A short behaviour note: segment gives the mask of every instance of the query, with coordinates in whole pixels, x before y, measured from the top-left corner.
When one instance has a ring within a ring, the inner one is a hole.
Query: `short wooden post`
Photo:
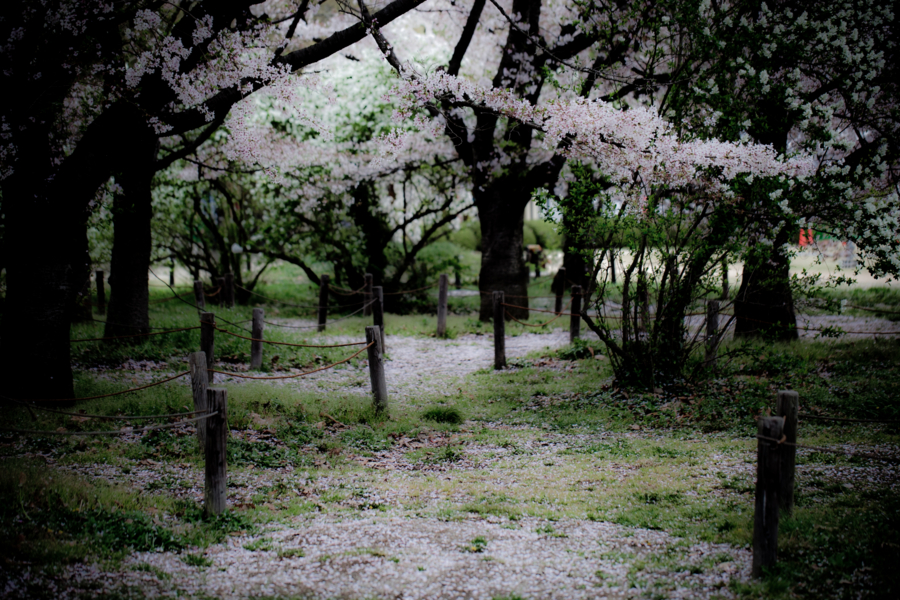
[[[193,286],[195,305],[201,310],[205,310],[205,301],[204,286],[202,281],[194,281]]]
[[[796,457],[796,447],[792,445],[782,444],[781,453],[781,484],[779,492],[780,509],[788,515],[792,514],[794,499],[795,469]],[[799,394],[795,391],[779,390],[777,396],[776,415],[785,419],[782,433],[785,437],[785,442],[789,444],[796,444],[797,437],[799,406]]]
[[[493,313],[494,341],[494,366],[495,370],[503,369],[506,365],[505,348],[505,293],[502,291],[492,291]]]
[[[580,338],[580,316],[582,301],[582,287],[578,285],[573,285],[571,289],[571,312],[569,334],[571,344],[574,340]]]
[[[321,274],[320,279],[319,301],[318,308],[318,323],[317,332],[323,332],[326,330],[327,314],[327,305],[329,297],[329,281],[330,277],[326,274]]]
[[[729,297],[730,292],[729,285],[729,266],[727,258],[723,258],[721,262],[722,264],[722,294],[721,298],[726,301]]]
[[[215,283],[217,287],[217,291],[214,294],[212,303],[217,304],[221,306],[224,305],[225,287],[225,280],[224,276],[215,279]]]
[[[448,276],[442,273],[439,278],[439,286],[437,312],[437,337],[441,338],[446,336],[446,326],[448,307]]]
[[[566,271],[565,267],[560,267],[555,276],[553,282],[552,287],[555,294],[555,302],[554,311],[557,315],[561,314],[562,310],[566,279]]]
[[[252,331],[251,336],[253,340],[251,343],[251,356],[250,365],[251,369],[259,369],[262,364],[262,352],[264,329],[264,309],[260,308],[254,308],[252,312]]]
[[[385,352],[386,346],[385,342],[384,325],[383,300],[383,286],[373,286],[373,302],[372,306],[373,312],[373,325],[379,328],[381,339],[381,349],[382,353]]]
[[[207,410],[211,413],[218,413],[206,419],[207,431],[205,450],[205,511],[208,516],[213,516],[221,514],[227,509],[227,450],[226,446],[228,433],[227,424],[227,393],[225,389],[217,388],[208,388],[207,393]]]
[[[214,347],[215,341],[215,317],[214,313],[206,312],[200,312],[201,334],[200,338],[201,351],[205,353],[207,369],[209,370],[214,368],[215,362]],[[209,372],[209,382],[214,382],[214,374]]]
[[[224,276],[224,285],[222,291],[222,305],[228,308],[232,308],[235,306],[234,279],[233,273],[228,272]]]
[[[615,255],[612,249],[607,249],[607,255],[609,264],[610,274],[610,282],[614,284],[616,283]]]
[[[717,360],[717,351],[719,335],[718,326],[719,302],[715,300],[708,300],[707,305],[706,330],[706,364],[711,368],[716,368]]]
[[[377,413],[381,413],[387,409],[388,400],[386,384],[384,373],[383,353],[381,344],[382,334],[378,326],[373,325],[365,327],[366,342],[371,345],[367,348],[369,369],[372,389],[374,407]]]
[[[753,539],[752,576],[761,577],[764,569],[773,567],[777,560],[777,550],[779,511],[779,493],[781,470],[781,447],[777,441],[770,441],[781,439],[784,419],[780,417],[760,417],[758,421],[758,434],[762,439],[758,439],[758,458]]]
[[[104,315],[106,312],[106,298],[104,280],[104,272],[98,269],[95,273],[96,280],[98,304],[97,309],[99,314]]]
[[[208,370],[206,355],[204,351],[198,351],[190,354],[189,359],[194,410],[198,412],[206,412],[207,408]],[[197,421],[197,432],[200,449],[205,449],[206,445],[206,432],[207,420]]]
[[[363,316],[371,316],[372,310],[371,302],[373,297],[373,275],[367,272],[364,276],[364,283],[363,300],[365,304],[363,310]]]
[[[643,275],[637,281],[636,299],[638,303],[639,315],[637,326],[637,339],[645,342],[649,340],[650,323],[649,304],[649,295],[646,280]]]

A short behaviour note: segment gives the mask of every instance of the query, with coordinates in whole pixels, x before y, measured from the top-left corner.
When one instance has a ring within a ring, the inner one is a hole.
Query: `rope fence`
[[[190,371],[185,371],[159,381],[153,382],[146,385],[106,394],[85,397],[56,399],[45,399],[41,398],[35,400],[42,402],[70,402],[92,400],[116,396],[143,390],[160,385],[190,374]]]
[[[329,369],[341,364],[348,362],[360,354],[373,346],[376,342],[369,342],[366,346],[362,348],[349,357],[328,365],[318,368],[314,370],[296,374],[281,376],[253,376],[236,373],[221,371],[209,368],[207,372],[221,374],[227,376],[245,379],[262,380],[275,380],[299,378],[311,374]]]
[[[217,330],[234,337],[250,341],[274,345],[310,348],[334,348],[361,345],[365,344],[367,342],[356,342],[339,344],[325,345],[301,344],[284,342],[280,342],[243,336],[234,333],[222,328],[216,327]]]
[[[781,438],[775,438],[759,435],[755,438],[763,440],[774,442],[778,445],[782,445],[790,447],[807,449],[819,452],[846,456],[850,458],[858,457],[863,458],[867,458],[896,464],[900,464],[900,458],[896,457],[889,457],[871,453],[855,452],[830,448],[800,444],[786,441],[787,437],[783,434]]]
[[[89,338],[71,339],[70,343],[85,342],[89,342],[110,340],[140,337],[148,337],[169,334],[178,332],[195,330],[200,329],[200,326],[193,326],[195,327],[190,327],[154,332],[135,334],[94,338]]]
[[[122,435],[179,427],[195,422],[207,419],[218,414],[218,411],[204,414],[195,418],[185,419],[175,423],[164,424],[137,428],[126,428],[119,430],[95,431],[76,431],[36,430],[12,428],[0,428],[0,431],[19,433],[33,435],[85,436]]]

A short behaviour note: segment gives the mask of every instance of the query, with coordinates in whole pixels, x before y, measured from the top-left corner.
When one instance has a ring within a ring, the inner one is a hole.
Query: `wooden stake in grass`
[[[719,334],[718,329],[719,301],[714,300],[708,300],[707,305],[706,336],[706,365],[715,370],[717,361],[717,351]]]
[[[363,316],[371,316],[372,310],[371,302],[373,297],[373,275],[367,272],[364,276],[364,284],[363,299],[364,303]]]
[[[104,315],[106,312],[106,298],[104,280],[104,272],[98,269],[95,273],[96,280],[98,304],[97,308],[99,314]]]
[[[494,366],[495,370],[503,369],[506,365],[505,348],[505,308],[503,305],[505,302],[505,295],[503,291],[492,291],[493,313],[494,339],[494,346],[495,350],[494,357]]]
[[[374,286],[373,289],[373,305],[372,303],[373,324],[379,328],[381,343],[381,349],[382,353],[386,351],[384,328],[383,297],[383,286]]]
[[[792,445],[782,445],[781,451],[781,484],[779,493],[780,509],[788,515],[792,514],[794,499],[795,467],[796,459],[796,447]],[[784,425],[782,433],[785,437],[785,443],[796,444],[797,436],[799,405],[799,392],[780,390],[777,396],[776,415],[784,418]]]
[[[260,308],[254,308],[252,312],[252,330],[251,337],[255,340],[251,342],[251,356],[250,365],[251,369],[260,369],[262,362],[262,352],[264,328],[264,309]]]
[[[383,353],[381,343],[381,330],[375,325],[365,327],[366,342],[371,345],[367,348],[369,369],[372,389],[374,408],[377,413],[381,413],[387,410],[388,400],[385,376],[384,376]]]
[[[781,444],[774,440],[781,440],[784,421],[783,417],[760,417],[758,421],[758,436],[765,439],[758,439],[758,457],[753,540],[752,576],[761,577],[764,570],[775,566],[777,559],[777,549],[779,514],[779,489],[781,485]]]
[[[215,365],[215,356],[214,352],[215,338],[215,317],[214,313],[206,312],[200,312],[201,334],[200,339],[201,351],[205,353],[206,359],[207,369],[213,369]],[[209,380],[211,383],[214,379],[214,374],[210,374]]]
[[[318,312],[318,323],[317,332],[323,332],[326,330],[327,312],[327,305],[329,297],[329,281],[330,277],[326,274],[322,274],[320,277],[320,282]]]
[[[448,307],[448,276],[442,273],[439,278],[439,289],[437,311],[437,337],[442,338],[446,336],[446,326]]]
[[[235,305],[234,282],[234,274],[229,272],[224,274],[224,285],[222,289],[222,305],[228,308],[233,308]]]
[[[207,431],[205,450],[205,511],[208,517],[222,514],[227,508],[227,462],[226,464],[228,431],[227,424],[227,393],[225,389],[217,388],[208,388],[207,393],[207,408],[210,413],[218,413],[206,419]]]
[[[565,267],[560,267],[556,274],[552,283],[551,287],[555,295],[555,303],[554,312],[558,315],[562,313],[563,302],[566,279],[566,271]]]
[[[582,287],[578,285],[573,285],[571,289],[571,301],[570,334],[570,344],[580,337],[580,317],[582,301]]]
[[[205,310],[205,301],[204,286],[202,281],[194,281],[193,286],[195,305],[201,310]]]
[[[225,280],[225,276],[214,279],[217,287],[217,291],[213,297],[214,298],[213,303],[220,306],[224,306],[225,289],[226,285]]]
[[[207,407],[208,371],[206,355],[204,351],[200,351],[189,354],[189,359],[194,410],[200,412],[207,412]],[[205,449],[206,441],[206,420],[201,420],[197,422],[197,431],[199,444],[201,449]]]

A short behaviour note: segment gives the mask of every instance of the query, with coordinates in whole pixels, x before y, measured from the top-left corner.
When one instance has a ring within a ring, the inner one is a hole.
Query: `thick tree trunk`
[[[87,247],[86,226],[90,205],[99,186],[129,161],[132,139],[122,133],[135,131],[134,123],[145,123],[145,117],[133,107],[123,105],[110,108],[87,128],[76,149],[57,170],[53,167],[49,131],[32,131],[18,147],[16,171],[2,182],[6,228],[3,242],[7,258],[7,296],[0,329],[0,373],[8,396],[33,399],[65,399],[74,397],[70,358],[69,327],[75,302],[90,269]]]
[[[157,138],[147,126],[143,125],[142,129],[134,132],[131,158],[117,176],[117,181],[124,191],[114,198],[113,213],[114,234],[109,283],[111,291],[104,336],[109,337],[145,333],[149,332],[149,304],[148,275],[151,253],[152,190],[151,186],[154,173],[157,149]],[[131,338],[125,341],[140,343],[144,338]]]
[[[7,263],[7,294],[0,329],[0,366],[5,396],[26,399],[65,399],[74,397],[70,360],[69,328],[78,297],[90,268],[87,252],[86,213],[78,211],[74,203],[61,202],[49,196],[45,178],[49,173],[33,173],[23,170],[8,177],[2,184],[6,222],[3,251],[10,259]]]
[[[771,254],[752,254],[744,265],[741,285],[735,301],[734,308],[736,318],[735,337],[747,337],[760,336],[780,341],[792,341],[798,339],[798,335],[789,276],[789,259],[779,249],[787,240],[789,232],[783,230],[777,235]]]
[[[481,293],[480,318],[484,322],[492,318],[492,291],[504,291],[506,296],[506,303],[528,307],[528,291],[529,271],[524,259],[524,208],[527,203],[527,198],[516,198],[512,190],[507,189],[505,194],[479,202],[476,196],[482,234],[482,256],[479,280],[479,289]],[[529,315],[528,310],[508,308],[507,319],[511,315],[519,319],[527,319]],[[503,189],[503,185],[496,185],[493,189]]]

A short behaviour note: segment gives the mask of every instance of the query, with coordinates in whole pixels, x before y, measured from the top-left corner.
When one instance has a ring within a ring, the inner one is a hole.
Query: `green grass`
[[[201,551],[229,534],[269,523],[291,523],[323,513],[330,518],[357,518],[374,510],[453,521],[481,516],[517,528],[527,516],[543,519],[540,535],[559,536],[558,519],[593,520],[664,531],[690,542],[699,540],[747,547],[752,535],[756,416],[773,410],[777,389],[798,390],[802,413],[866,419],[900,419],[900,341],[883,339],[841,342],[805,341],[796,344],[726,343],[718,374],[683,380],[654,394],[616,387],[603,347],[583,343],[510,361],[512,370],[482,370],[460,380],[454,390],[423,390],[419,396],[392,403],[388,415],[372,411],[365,371],[346,370],[342,381],[323,381],[317,390],[302,391],[265,382],[219,384],[228,390],[230,428],[243,434],[228,441],[229,471],[269,473],[267,484],[253,491],[252,504],[207,522],[197,503],[173,501],[167,491],[185,485],[174,476],[160,478],[147,493],[64,474],[25,454],[44,456],[62,465],[105,463],[127,474],[142,461],[203,467],[196,438],[170,430],[147,433],[130,445],[115,437],[0,437],[0,554],[4,559],[32,561],[38,567],[99,558],[116,561],[132,551],[169,549],[197,568],[209,566]],[[782,598],[895,597],[900,586],[895,564],[900,564],[900,509],[893,479],[881,476],[883,464],[865,459],[800,452],[795,513],[782,519],[778,568],[750,585],[732,584],[737,596]],[[106,380],[84,366],[121,364],[126,358],[167,361],[169,371],[182,371],[184,356],[199,346],[199,334],[195,332],[150,338],[139,345],[76,344],[76,396],[92,396],[143,384],[143,374],[119,370]],[[162,415],[191,409],[190,389],[184,382],[173,382],[138,393],[78,403],[76,409],[89,413]],[[801,415],[800,442],[818,446],[900,444],[900,426],[804,420]],[[41,413],[35,423],[25,410],[7,411],[8,427],[89,431],[120,428],[123,424]],[[349,350],[266,349],[268,372],[286,365],[316,367],[350,354]],[[704,570],[715,565],[689,563],[678,553],[657,554],[632,565],[631,577],[639,584],[642,568]],[[431,336],[435,318],[423,315],[387,316],[387,330],[391,335]],[[169,301],[153,307],[153,326],[193,326],[196,313]],[[399,477],[391,470],[368,468],[352,459],[390,452],[415,468]],[[455,335],[493,332],[470,313],[450,316]],[[216,335],[226,360],[243,360],[250,342]],[[370,320],[356,317],[329,326],[328,336],[360,334]],[[857,303],[895,307],[900,302],[894,293],[866,291]],[[264,537],[246,544],[288,558],[304,551],[281,549]],[[308,479],[306,496],[298,497],[283,470],[290,469]],[[314,334],[271,329],[272,339],[298,342]],[[249,306],[224,312],[229,321],[248,317]],[[377,496],[400,487],[404,492],[386,506]],[[412,450],[398,440],[443,440]],[[73,331],[96,334],[99,326],[77,325]],[[285,286],[284,298],[301,299],[301,292]],[[466,545],[482,553],[489,544],[476,541]],[[526,331],[521,325],[507,324],[512,335]],[[842,474],[862,472],[860,481]]]

